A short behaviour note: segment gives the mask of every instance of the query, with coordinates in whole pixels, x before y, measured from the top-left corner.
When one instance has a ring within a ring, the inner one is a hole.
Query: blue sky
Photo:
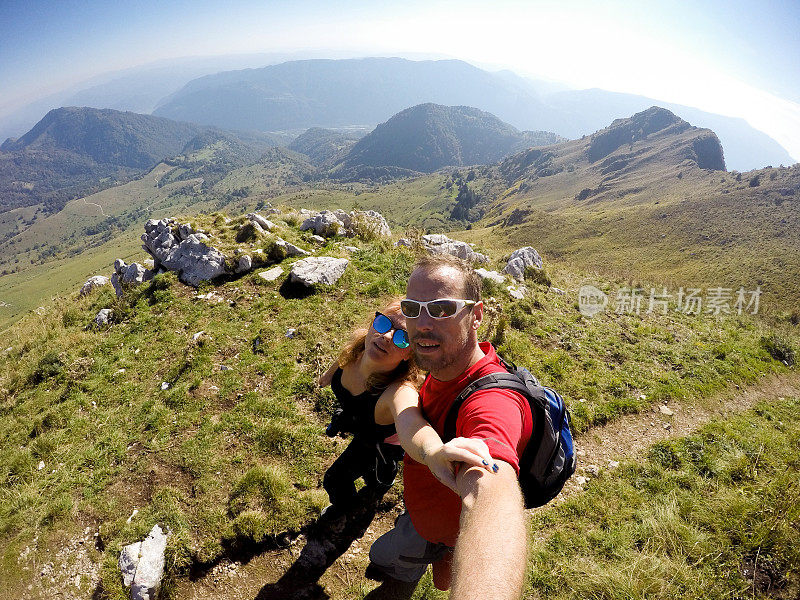
[[[800,161],[800,2],[789,0],[775,2],[735,1],[529,1],[496,0],[492,2],[413,0],[409,2],[233,1],[227,3],[198,1],[144,2],[0,0],[0,115],[45,94],[100,73],[176,57],[309,50],[325,53],[450,55],[483,66],[511,69],[522,75],[561,81],[575,88],[594,87],[645,95],[744,118],[782,143]]]

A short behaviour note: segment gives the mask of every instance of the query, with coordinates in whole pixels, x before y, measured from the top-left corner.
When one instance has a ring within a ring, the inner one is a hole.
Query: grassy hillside
[[[530,530],[534,541],[530,562],[529,589],[532,598],[794,598],[800,591],[800,491],[797,478],[800,467],[797,450],[800,439],[800,399],[794,397],[761,404],[752,412],[706,426],[694,435],[653,445],[643,463],[629,462],[591,482],[584,494],[532,519]]]
[[[341,242],[330,242],[319,254],[350,257],[351,263],[339,284],[299,299],[282,280],[267,284],[254,273],[195,291],[166,274],[116,300],[109,288],[82,298],[70,296],[26,317],[4,334],[7,346],[0,354],[0,437],[6,442],[0,452],[0,576],[12,590],[26,587],[32,568],[87,528],[98,537],[92,560],[102,564],[103,590],[114,599],[124,597],[114,566],[120,546],[143,536],[156,521],[172,530],[167,567],[170,578],[185,576],[193,566],[236,553],[246,546],[269,547],[280,534],[303,527],[328,501],[318,485],[323,471],[346,442],[327,439],[322,432],[334,402],[329,391],[316,390],[314,380],[332,361],[346,331],[370,319],[371,311],[390,295],[402,293],[415,254],[383,242],[346,241],[362,248],[351,255]],[[502,289],[487,284],[487,319],[481,333],[511,359],[528,367],[567,396],[579,431],[662,402],[685,403],[736,383],[742,385],[766,373],[789,370],[776,356],[776,347],[800,347],[798,329],[748,316],[730,317],[602,314],[590,320],[578,313],[573,296],[556,294],[545,285],[531,282],[527,298],[513,302]],[[221,245],[231,244],[239,223],[215,215],[192,219]],[[587,275],[553,266],[547,270],[554,285],[568,290]],[[91,325],[96,311],[107,306],[115,311],[111,327],[102,330]],[[302,240],[289,218],[278,223],[287,239]],[[223,299],[217,303],[197,296],[213,290]],[[49,583],[41,581],[36,594],[46,597]]]

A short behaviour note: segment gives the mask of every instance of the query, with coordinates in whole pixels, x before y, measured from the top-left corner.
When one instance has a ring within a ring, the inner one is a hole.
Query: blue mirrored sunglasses
[[[379,334],[384,334],[393,329],[392,341],[396,347],[403,349],[407,348],[410,344],[407,333],[404,329],[395,328],[391,320],[385,315],[377,311],[372,326]]]

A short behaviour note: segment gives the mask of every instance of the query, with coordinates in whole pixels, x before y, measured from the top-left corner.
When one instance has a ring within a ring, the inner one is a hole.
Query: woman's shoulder
[[[341,371],[338,361],[334,361],[332,365],[328,369],[328,370],[319,377],[318,382],[319,387],[325,387],[331,385],[334,377],[337,373]]]

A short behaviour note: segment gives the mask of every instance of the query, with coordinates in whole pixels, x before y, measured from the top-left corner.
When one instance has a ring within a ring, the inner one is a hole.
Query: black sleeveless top
[[[373,392],[369,390],[355,396],[343,386],[341,381],[342,369],[338,368],[332,378],[331,387],[346,417],[344,430],[363,440],[373,442],[381,442],[386,438],[396,433],[395,425],[380,425],[375,423],[375,408],[383,390]]]

